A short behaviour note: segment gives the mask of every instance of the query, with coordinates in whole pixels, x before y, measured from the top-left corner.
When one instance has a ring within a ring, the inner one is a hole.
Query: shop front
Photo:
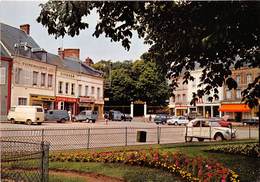
[[[94,97],[86,96],[83,96],[79,97],[79,104],[78,102],[79,108],[79,112],[83,110],[94,110],[94,108],[95,104],[94,106],[95,101]]]
[[[56,97],[55,102],[55,108],[61,110],[65,110],[70,111],[72,115],[76,115],[78,112],[78,108],[77,106],[78,100],[77,98],[63,97]]]
[[[44,109],[45,110],[55,109],[54,108],[55,97],[53,96],[37,95],[31,94],[30,97],[30,101],[29,105],[36,106],[42,106]]]
[[[178,116],[184,116],[188,114],[188,106],[180,105],[176,105],[175,110],[175,115]]]
[[[251,110],[248,106],[248,105],[240,103],[226,104],[222,103],[220,109],[219,107],[219,111],[223,113],[222,115],[228,115],[230,120],[231,119],[238,121],[241,121],[243,119],[249,119],[253,117],[254,115],[254,110]]]

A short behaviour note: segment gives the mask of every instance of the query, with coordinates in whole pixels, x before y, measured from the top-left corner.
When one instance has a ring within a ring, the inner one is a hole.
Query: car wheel
[[[76,122],[76,119],[74,118],[72,118],[72,122]]]
[[[204,138],[198,138],[199,143],[200,142],[203,142],[204,140]]]
[[[216,141],[223,141],[223,139],[224,139],[222,134],[216,134],[214,138]]]
[[[193,138],[194,137],[188,137],[187,135],[186,140],[188,142],[192,142]]]
[[[92,120],[92,123],[95,123],[95,120]]]
[[[29,118],[26,122],[27,125],[31,125],[32,123],[32,122]]]
[[[64,118],[60,120],[61,123],[65,123],[65,119]]]
[[[15,124],[16,122],[13,118],[10,120],[12,124]]]
[[[176,126],[178,126],[178,122],[176,120],[174,124]]]
[[[41,122],[37,122],[37,125],[41,125],[42,123]]]
[[[89,119],[84,120],[88,123],[89,123]]]

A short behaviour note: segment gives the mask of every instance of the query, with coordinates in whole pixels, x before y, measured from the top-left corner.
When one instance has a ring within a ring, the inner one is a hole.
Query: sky
[[[62,38],[55,39],[55,35],[49,35],[46,28],[36,21],[36,19],[40,13],[41,8],[38,5],[44,1],[11,1],[1,0],[0,7],[0,22],[7,24],[14,27],[19,28],[23,24],[30,24],[30,34],[34,40],[38,43],[40,47],[44,48],[48,52],[56,54],[59,47],[68,48],[80,48],[80,56],[81,60],[83,60],[88,57],[89,57],[95,62],[102,60],[122,61],[127,60],[135,60],[139,59],[142,54],[148,50],[149,46],[144,44],[142,39],[138,38],[137,34],[133,35],[131,47],[129,51],[125,50],[122,46],[120,42],[111,42],[109,38],[102,36],[98,38],[93,37],[92,35],[94,31],[98,16],[94,14],[89,17],[89,29],[83,30],[81,31],[79,36],[72,37],[66,36],[62,39]]]

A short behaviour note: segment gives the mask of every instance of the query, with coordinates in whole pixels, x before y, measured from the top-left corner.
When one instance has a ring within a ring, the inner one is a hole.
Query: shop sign
[[[36,95],[31,95],[31,99],[33,100],[42,101],[55,101],[55,97],[54,96],[50,96]]]
[[[79,102],[86,103],[91,103],[95,102],[95,101],[94,97],[90,97],[86,96],[85,97],[81,97],[79,98]]]
[[[134,104],[144,104],[144,102],[140,100],[136,100],[138,101],[134,101]]]
[[[55,101],[58,102],[62,101],[65,102],[77,102],[78,99],[76,98],[62,97],[56,97]]]

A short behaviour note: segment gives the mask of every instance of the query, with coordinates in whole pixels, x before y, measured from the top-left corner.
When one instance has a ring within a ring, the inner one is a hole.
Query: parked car
[[[256,118],[253,118],[249,119],[243,119],[242,121],[243,125],[258,125],[259,124],[259,120]]]
[[[98,117],[98,112],[96,111],[88,110],[84,110],[79,113],[79,114],[72,118],[72,120],[73,122],[78,121],[82,122],[83,121],[95,123]]]
[[[44,122],[44,111],[42,107],[40,106],[18,106],[16,107],[12,107],[9,112],[7,118],[12,123],[25,123],[29,125],[35,123],[39,125],[43,123],[41,122]]]
[[[69,120],[70,118],[68,112],[65,110],[48,110],[45,114],[45,121],[57,121],[59,123],[63,123]]]
[[[232,123],[229,121],[227,121],[221,118],[212,118],[213,120],[217,122],[223,127],[227,127],[231,128],[232,127]]]
[[[132,121],[133,118],[132,118],[130,114],[125,114],[124,112],[123,116],[123,120],[126,121]]]
[[[116,121],[120,121],[124,120],[124,114],[121,112],[117,110],[112,110],[110,111],[109,112],[109,120]]]
[[[170,125],[183,125],[181,124],[185,125],[189,122],[188,118],[183,116],[175,116],[177,117],[173,117],[167,120],[167,124]]]
[[[166,114],[157,114],[154,119],[154,122],[157,124],[166,124],[167,123],[167,119],[169,119],[169,116]]]
[[[197,138],[199,142],[200,141],[204,141],[204,139],[211,139],[219,141],[225,140],[229,140],[236,137],[235,136],[236,131],[235,129],[231,130],[230,128],[225,127],[221,127],[221,125],[217,122],[213,120],[205,119],[193,119],[195,120],[191,120],[187,125],[187,132],[186,139],[189,143],[190,142],[194,139],[192,138]]]

